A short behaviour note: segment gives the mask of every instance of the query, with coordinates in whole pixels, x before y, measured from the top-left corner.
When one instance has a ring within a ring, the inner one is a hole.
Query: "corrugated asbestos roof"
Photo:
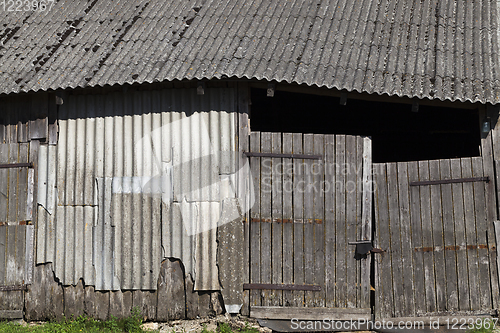
[[[499,103],[500,99],[500,74],[498,54],[497,0],[245,0],[140,0],[136,1],[74,0],[60,0],[49,10],[42,12],[3,12],[0,21],[0,93],[150,82],[179,79],[206,79],[232,77],[272,80],[373,93],[444,100]]]

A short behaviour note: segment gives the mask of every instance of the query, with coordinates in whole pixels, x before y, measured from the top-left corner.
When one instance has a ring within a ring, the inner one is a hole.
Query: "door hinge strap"
[[[30,163],[18,163],[4,164],[0,164],[0,169],[17,168],[21,168],[25,167],[29,168],[33,168],[33,163],[29,162]]]
[[[245,283],[247,284],[243,284],[243,289],[246,290],[294,290],[317,291],[321,291],[321,286],[315,285],[307,285],[285,284],[257,284]]]
[[[244,152],[243,154],[248,157],[262,157],[281,158],[302,159],[307,159],[322,160],[324,156],[320,155],[298,154],[293,154],[271,153],[249,152]]]
[[[489,177],[471,177],[473,178],[468,178],[450,179],[442,180],[424,181],[420,181],[410,182],[409,185],[412,186],[435,185],[440,184],[442,184],[463,183],[468,182],[478,182],[483,181],[488,182],[490,181]]]
[[[27,285],[25,284],[21,285],[16,285],[4,286],[0,286],[0,291],[18,291],[27,290]]]

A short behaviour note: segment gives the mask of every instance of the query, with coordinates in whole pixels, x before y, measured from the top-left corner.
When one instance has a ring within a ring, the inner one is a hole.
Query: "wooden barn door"
[[[0,144],[0,318],[23,318],[24,296],[24,291],[31,278],[32,269],[33,227],[30,222],[32,218],[33,190],[33,171],[31,163],[29,163],[29,143],[11,143],[9,144]]]
[[[375,246],[386,252],[374,255],[376,267],[376,286],[375,313],[377,319],[401,317],[458,315],[493,313],[498,304],[498,291],[493,222],[496,207],[494,195],[494,175],[486,171],[494,168],[486,168],[481,157],[380,164],[374,164],[375,197],[374,202],[376,219]]]
[[[256,201],[250,213],[250,283],[243,287],[250,290],[250,315],[256,318],[279,319],[333,319],[342,320],[370,318],[370,257],[365,255],[356,255],[356,246],[348,243],[363,240],[371,240],[371,140],[360,136],[252,132],[250,140],[250,151],[246,154],[250,159]]]

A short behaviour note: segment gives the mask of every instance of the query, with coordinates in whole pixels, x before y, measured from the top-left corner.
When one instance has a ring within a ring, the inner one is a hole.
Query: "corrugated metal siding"
[[[9,12],[0,19],[0,40],[4,46],[0,51],[0,92],[5,93],[54,89],[191,79],[207,79],[231,77],[263,79],[372,93],[444,100],[498,103],[500,99],[500,79],[497,0],[465,0],[383,0],[275,0],[271,1],[253,0],[193,0],[189,1],[159,0],[121,1],[61,0],[49,11]]]
[[[157,91],[116,92],[106,95],[69,95],[59,111],[59,138],[57,147],[40,148],[39,192],[39,217],[37,263],[54,262],[56,275],[63,284],[76,284],[81,277],[89,285],[95,285],[97,290],[140,289],[155,290],[162,257],[174,257],[182,259],[186,272],[195,276],[195,290],[219,290],[216,260],[216,226],[221,213],[221,203],[225,197],[235,198],[229,175],[235,172],[236,108],[235,89],[205,89],[205,95],[196,95],[196,89],[174,89]],[[55,213],[50,198],[58,198]]]

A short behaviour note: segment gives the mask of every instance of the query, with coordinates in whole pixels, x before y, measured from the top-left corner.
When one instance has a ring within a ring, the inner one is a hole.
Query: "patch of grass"
[[[218,325],[217,332],[220,333],[259,333],[258,329],[249,326],[248,322],[247,321],[244,328],[239,329],[235,329],[231,328],[229,324],[225,323],[221,323]],[[208,332],[204,332],[202,333],[206,333]]]
[[[140,333],[144,332],[141,327],[142,320],[139,308],[134,308],[131,313],[131,316],[121,319],[117,319],[113,317],[109,320],[105,321],[100,321],[84,316],[80,316],[75,319],[66,319],[59,321],[50,322],[36,326],[23,326],[18,323],[10,322],[0,322],[0,332],[4,333],[86,333]]]

